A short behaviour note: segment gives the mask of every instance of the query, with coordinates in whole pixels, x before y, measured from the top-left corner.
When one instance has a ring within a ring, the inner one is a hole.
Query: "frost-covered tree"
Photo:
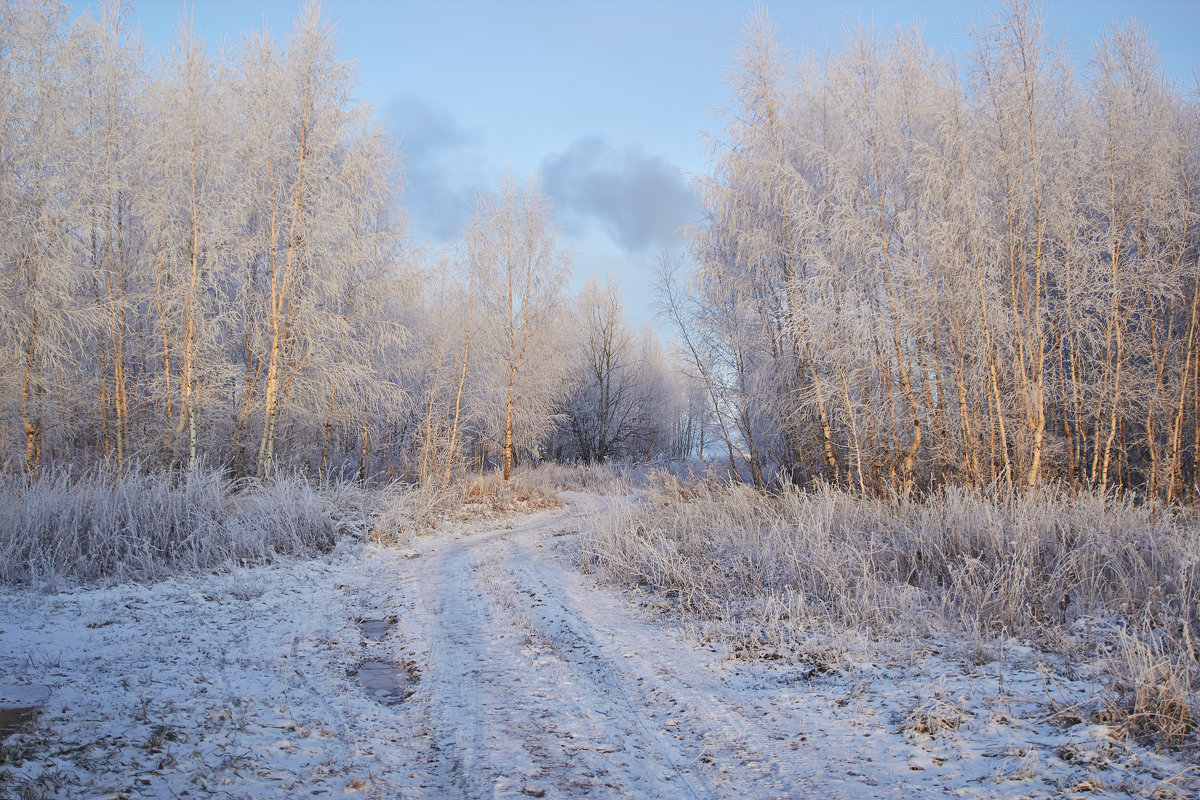
[[[109,2],[101,6],[97,18],[87,13],[75,21],[70,40],[68,69],[72,87],[70,106],[74,119],[71,155],[68,160],[75,204],[78,244],[86,272],[86,285],[96,312],[94,329],[84,331],[84,352],[95,361],[95,395],[101,427],[101,448],[119,467],[131,452],[131,423],[135,376],[130,370],[140,353],[132,352],[137,332],[133,318],[139,304],[141,229],[135,222],[137,173],[144,108],[139,101],[146,80],[138,38],[127,21],[128,8]]]
[[[69,192],[70,176],[66,159],[73,124],[66,67],[66,11],[64,6],[15,1],[0,8],[0,149],[0,202],[5,210],[0,219],[0,308],[0,398],[5,406],[1,437],[10,453],[17,454],[27,473],[35,474],[49,447],[47,436],[70,420],[70,401],[80,371],[79,350],[71,344],[74,332],[91,310],[78,307],[75,289],[84,280],[74,256],[74,213]]]
[[[352,103],[353,72],[337,58],[336,38],[314,4],[303,10],[283,51],[265,32],[249,38],[242,52],[236,112],[246,129],[238,159],[235,212],[240,220],[239,244],[244,279],[240,288],[246,369],[241,388],[244,427],[255,410],[262,416],[255,461],[259,475],[269,472],[289,412],[300,422],[316,409],[303,403],[315,394],[312,383],[338,358],[347,363],[344,348],[354,340],[369,347],[370,339],[348,336],[347,292],[359,285],[364,272],[374,273],[395,258],[396,229],[387,222],[391,164],[378,130],[365,123],[366,108]]]
[[[550,209],[537,178],[522,186],[509,177],[495,193],[484,198],[466,237],[472,266],[477,276],[480,334],[478,399],[488,435],[499,442],[505,480],[510,478],[518,446],[534,449],[555,426],[551,412],[565,388],[564,361],[557,349],[565,307],[563,288],[569,269],[569,258],[559,247]]]
[[[626,451],[643,419],[643,384],[634,334],[625,321],[623,303],[618,285],[610,279],[602,288],[593,275],[577,298],[576,318],[579,326],[578,347],[579,373],[573,394],[564,408],[579,458],[590,463],[602,463]]]
[[[118,468],[136,455],[140,462],[193,467],[203,458],[266,472],[284,444],[288,461],[315,466],[329,458],[335,431],[344,441],[338,457],[355,461],[364,476],[375,444],[407,395],[395,371],[404,342],[403,305],[413,289],[396,206],[398,165],[390,142],[368,108],[352,99],[353,70],[338,57],[335,38],[315,5],[305,9],[284,46],[264,34],[245,39],[236,58],[223,51],[213,58],[185,20],[170,46],[148,67],[125,7],[112,2],[71,22],[61,4],[15,2],[0,7],[1,192],[7,210],[0,224],[1,315],[0,444],[32,473],[45,459],[104,459]]]
[[[221,259],[234,237],[228,214],[231,197],[233,166],[230,162],[234,129],[223,65],[208,58],[205,41],[197,36],[186,18],[178,29],[146,94],[155,111],[147,121],[140,175],[141,216],[146,238],[148,306],[156,319],[150,335],[154,366],[144,380],[163,426],[162,446],[171,462],[183,460],[194,468],[206,443],[203,431],[224,416],[216,407],[221,387],[229,382],[229,365],[219,358],[219,347],[228,323],[221,301],[223,271],[233,264]]]

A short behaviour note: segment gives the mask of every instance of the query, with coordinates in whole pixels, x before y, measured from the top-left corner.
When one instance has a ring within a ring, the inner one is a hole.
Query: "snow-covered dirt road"
[[[732,659],[716,645],[682,638],[665,616],[579,572],[576,536],[595,497],[569,494],[566,509],[447,528],[414,540],[410,550],[346,544],[329,559],[239,570],[231,574],[47,595],[0,591],[0,683],[48,686],[51,698],[36,723],[6,740],[0,753],[0,791],[67,797],[240,797],[356,796],[392,798],[576,797],[617,798],[1119,797],[1131,795],[1190,796],[1196,785],[1182,758],[1116,742],[1103,726],[1055,722],[1047,712],[1051,694],[1057,707],[1088,702],[1098,688],[1084,676],[1052,671],[1014,644],[1001,664],[971,666],[923,649],[898,662],[857,665],[824,673],[803,661]]]
[[[558,541],[570,535],[569,515],[551,514],[521,522],[517,527],[448,542],[425,550],[423,580],[415,585],[415,601],[399,603],[412,609],[413,634],[430,645],[423,678],[432,726],[432,773],[440,792],[469,797],[533,795],[692,798],[731,795],[737,786],[753,787],[760,796],[800,796],[823,767],[819,754],[798,755],[800,748],[782,747],[792,732],[774,731],[759,709],[746,709],[723,698],[727,689],[705,663],[718,660],[713,652],[675,641],[660,628],[642,621],[619,600],[597,591],[564,565]],[[781,749],[797,754],[782,760]]]

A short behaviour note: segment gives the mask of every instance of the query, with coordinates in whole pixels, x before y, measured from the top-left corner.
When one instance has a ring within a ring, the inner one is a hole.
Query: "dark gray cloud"
[[[404,158],[406,187],[402,202],[412,219],[415,237],[446,241],[453,238],[467,219],[474,204],[475,193],[485,184],[478,150],[482,139],[480,131],[462,126],[446,109],[417,96],[403,95],[393,99],[385,110],[391,134],[400,142]]]
[[[575,141],[562,153],[547,160],[542,169],[545,188],[561,209],[599,221],[622,247],[632,252],[679,244],[679,230],[697,215],[699,206],[681,171],[660,157],[650,155],[636,147],[615,148],[601,137],[585,137]]]

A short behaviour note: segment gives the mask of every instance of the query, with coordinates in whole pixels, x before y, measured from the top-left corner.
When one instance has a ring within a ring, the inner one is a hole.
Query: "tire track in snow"
[[[519,792],[519,773],[541,775],[531,782],[558,781],[561,789],[572,783],[577,791],[586,769],[576,760],[558,753],[558,744],[568,753],[588,738],[597,744],[617,745],[631,765],[592,764],[621,783],[630,783],[633,795],[611,786],[621,796],[697,799],[715,795],[699,775],[688,775],[684,756],[646,716],[624,687],[616,667],[586,630],[577,626],[568,630],[574,637],[561,645],[559,655],[569,655],[569,685],[584,698],[581,705],[564,704],[547,692],[546,675],[526,660],[518,637],[502,636],[504,618],[511,616],[513,598],[494,598],[483,588],[478,573],[480,563],[502,564],[510,552],[509,539],[563,526],[562,511],[528,518],[512,530],[500,529],[439,543],[439,549],[427,551],[428,561],[417,582],[421,633],[428,643],[427,685],[431,720],[434,731],[431,759],[440,789],[468,799]],[[593,710],[622,732],[616,741],[590,728],[586,716]],[[525,570],[507,562],[503,568],[513,576]],[[515,768],[514,760],[528,759],[524,769]],[[600,749],[606,763],[614,750]]]
[[[736,786],[754,785],[756,790],[788,797],[813,788],[812,766],[801,763],[803,753],[782,763],[780,742],[792,736],[789,732],[773,731],[765,715],[756,709],[752,719],[732,695],[732,688],[716,683],[709,687],[702,686],[705,676],[693,676],[680,671],[664,672],[662,657],[674,646],[665,630],[649,634],[655,648],[641,653],[628,634],[645,623],[627,619],[614,647],[612,643],[606,648],[597,637],[604,635],[586,618],[590,615],[571,601],[562,568],[544,557],[538,558],[532,548],[540,546],[526,535],[512,540],[513,551],[505,565],[523,592],[540,600],[541,608],[530,606],[525,610],[537,617],[537,624],[562,655],[593,676],[605,691],[621,698],[623,704],[647,729],[646,713],[652,706],[671,719],[673,732],[661,731],[657,723],[650,721],[647,734],[691,787],[693,797],[699,791],[712,797],[723,794],[703,774],[699,761],[709,755],[719,773],[738,767],[738,774],[723,775]],[[606,651],[623,653],[621,662],[607,656]]]
[[[506,531],[497,531],[480,537],[452,542],[437,556],[434,568],[422,584],[426,613],[425,632],[429,646],[429,664],[426,676],[430,690],[430,710],[436,753],[435,767],[443,787],[453,786],[466,798],[480,798],[492,795],[493,771],[486,758],[484,737],[485,733],[484,673],[488,670],[485,634],[488,613],[485,599],[476,583],[471,555],[473,547]]]
[[[663,734],[653,720],[648,720],[643,706],[632,698],[623,672],[598,643],[589,626],[583,622],[557,591],[529,566],[532,559],[522,546],[514,545],[504,566],[518,582],[519,589],[540,602],[543,608],[527,605],[525,610],[535,616],[535,624],[553,645],[555,654],[570,666],[577,683],[591,685],[591,696],[621,714],[616,722],[627,735],[641,740],[640,745],[631,749],[645,758],[643,776],[652,780],[655,785],[638,787],[645,796],[702,798],[715,795],[715,790],[698,771],[692,774],[685,768],[693,761]],[[529,534],[528,528],[517,532]]]

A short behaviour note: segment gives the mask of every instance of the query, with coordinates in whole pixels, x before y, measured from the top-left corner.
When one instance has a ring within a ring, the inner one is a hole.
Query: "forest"
[[[448,480],[454,471],[546,457],[597,460],[699,451],[677,423],[704,411],[684,407],[686,394],[655,332],[629,324],[616,283],[592,281],[574,298],[565,293],[570,264],[537,178],[506,181],[465,211],[460,242],[431,255],[405,243],[400,147],[371,108],[353,98],[355,79],[319,6],[309,4],[283,42],[258,32],[215,56],[185,21],[165,53],[146,54],[118,3],[71,21],[65,5],[18,1],[0,12],[3,149],[0,364],[0,445],[7,470],[35,476],[48,465],[105,465],[104,469],[191,470],[202,464],[234,476],[266,476],[273,470],[387,480]]]
[[[724,135],[713,143],[714,170],[698,184],[709,215],[693,237],[694,277],[667,287],[668,306],[711,396],[730,461],[742,456],[759,486],[780,466],[793,476],[874,491],[939,485],[1121,487],[1170,500],[1195,496],[1200,439],[1197,340],[1197,178],[1200,113],[1195,86],[1183,88],[1164,78],[1146,32],[1135,23],[1110,28],[1083,65],[1073,66],[1032,8],[1015,3],[969,30],[974,50],[953,60],[935,56],[913,30],[884,35],[862,26],[850,30],[839,55],[793,61],[779,48],[765,19],[750,24]]]
[[[119,5],[71,19],[62,5],[10,3],[1,15],[4,219],[0,233],[0,443],[7,471],[32,475],[56,463],[171,470],[204,464],[238,477],[285,470],[447,483],[454,473],[534,460],[676,459],[706,455],[754,486],[834,484],[865,493],[927,491],[940,485],[1120,487],[1167,500],[1196,498],[1200,460],[1200,253],[1197,209],[1200,115],[1196,92],[1165,77],[1146,32],[1135,23],[1112,27],[1085,60],[1071,61],[1035,9],[1016,3],[974,25],[969,53],[937,56],[916,31],[850,26],[840,52],[794,57],[780,46],[765,11],[749,19],[721,131],[710,139],[712,171],[694,180],[705,216],[689,229],[686,253],[663,253],[657,281],[659,320],[671,341],[628,322],[618,285],[593,279],[574,297],[566,289],[571,262],[537,177],[507,179],[465,211],[459,241],[432,254],[405,242],[401,132],[386,132],[374,110],[354,97],[355,77],[317,5],[303,11],[283,41],[255,32],[216,55],[185,22],[164,53],[146,54]]]

